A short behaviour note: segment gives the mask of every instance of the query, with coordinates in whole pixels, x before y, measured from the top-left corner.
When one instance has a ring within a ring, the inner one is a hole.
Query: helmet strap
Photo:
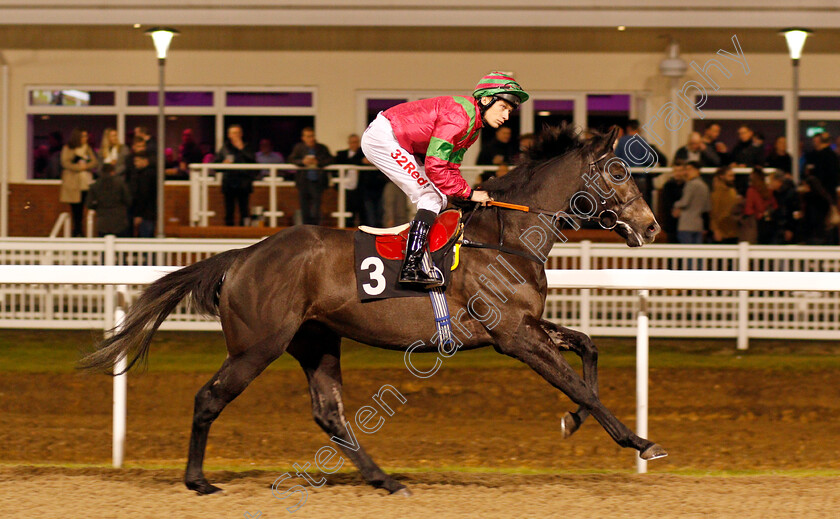
[[[487,97],[491,97],[491,101],[486,105],[481,102],[481,98],[478,99],[478,105],[481,116],[482,125],[488,124],[485,118],[485,114],[489,108],[493,106],[499,99],[495,95]]]

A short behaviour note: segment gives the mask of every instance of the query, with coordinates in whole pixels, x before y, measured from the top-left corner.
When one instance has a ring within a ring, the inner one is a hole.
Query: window
[[[29,114],[28,120],[30,131],[30,173],[29,178],[42,179],[59,179],[61,175],[60,155],[62,147],[68,140],[73,129],[78,127],[88,132],[90,147],[98,150],[105,128],[116,128],[117,118],[113,115],[52,115],[48,114],[36,115]]]
[[[26,108],[28,119],[28,138],[30,153],[28,179],[60,178],[61,169],[57,162],[61,147],[74,127],[86,129],[90,135],[90,144],[98,149],[105,128],[116,128],[126,144],[131,144],[136,126],[145,126],[164,148],[171,148],[177,159],[185,130],[190,129],[203,154],[215,152],[224,140],[224,128],[233,123],[241,124],[248,140],[256,147],[261,138],[270,138],[276,150],[287,154],[299,139],[302,127],[315,125],[316,93],[313,88],[286,87],[281,90],[261,87],[227,89],[223,87],[168,90],[165,95],[166,115],[164,139],[157,135],[158,92],[154,89],[133,87],[93,88],[63,87],[29,87],[26,94]]]
[[[617,125],[623,128],[630,119],[631,96],[628,94],[587,94],[587,128],[601,132],[607,132],[613,125]]]

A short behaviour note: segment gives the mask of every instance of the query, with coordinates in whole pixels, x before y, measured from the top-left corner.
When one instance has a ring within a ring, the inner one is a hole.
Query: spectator
[[[137,126],[134,131],[134,138],[138,137],[144,141],[145,145],[145,151],[149,162],[152,167],[156,167],[157,161],[157,144],[155,140],[151,135],[148,128],[144,126]]]
[[[763,170],[757,166],[750,175],[750,182],[747,190],[744,211],[744,216],[742,220],[742,233],[741,240],[754,244],[768,244],[772,243],[775,230],[772,219],[773,212],[777,210],[776,201],[767,184]]]
[[[710,196],[709,189],[705,182],[700,178],[699,163],[691,162],[685,165],[685,183],[682,196],[674,205],[673,215],[678,218],[677,227],[677,237],[680,244],[698,244],[703,242],[704,226],[704,213],[710,212]]]
[[[103,165],[108,164],[113,166],[117,175],[123,175],[126,168],[126,163],[129,153],[128,148],[119,141],[119,134],[114,128],[107,128],[104,132],[101,146],[99,152],[100,157]]]
[[[517,152],[517,148],[515,143],[511,142],[512,130],[506,126],[501,126],[496,130],[494,139],[484,147],[483,145],[476,162],[477,165],[493,165],[497,166],[497,170],[490,170],[482,172],[481,177],[481,182],[485,182],[490,178],[497,176],[502,176],[507,173],[508,166],[512,164]]]
[[[259,150],[256,154],[256,162],[262,164],[281,164],[285,163],[285,157],[280,153],[273,150],[270,139],[261,139],[259,143]],[[269,170],[261,170],[260,173],[263,176],[269,176]]]
[[[722,244],[734,244],[738,242],[739,234],[739,221],[742,210],[742,198],[737,192],[734,186],[735,175],[731,166],[723,166],[717,171],[713,179],[713,185],[711,195],[711,208],[709,220],[709,225],[714,243]]]
[[[703,141],[706,146],[717,154],[720,160],[720,164],[726,164],[730,163],[727,145],[718,139],[721,132],[720,124],[712,123],[705,128],[702,138]]]
[[[640,127],[639,121],[635,119],[630,119],[625,128],[625,134],[618,141],[615,150],[615,155],[621,159],[631,168],[657,166],[666,168],[668,163],[667,159],[661,151],[653,145],[644,140],[639,131]],[[652,190],[652,183],[647,173],[633,173],[632,175],[641,193],[643,194],[646,201],[650,202]],[[643,160],[639,155],[646,155],[652,151],[656,158],[656,164],[650,164],[650,160]],[[649,149],[644,151],[638,144],[633,150],[630,149],[632,141],[637,141],[642,140]],[[632,152],[636,159],[630,156]]]
[[[533,145],[535,141],[535,134],[531,133],[527,133],[520,136],[518,150],[516,155],[513,159],[514,164],[518,163],[521,158],[526,155],[528,151]]]
[[[249,198],[253,188],[252,184],[255,176],[256,170],[217,170],[223,173],[222,190],[225,201],[225,224],[233,227],[236,204],[239,206],[239,217],[237,225],[244,225],[246,217],[250,219]],[[256,162],[255,152],[251,148],[243,139],[243,131],[241,125],[235,124],[228,127],[227,139],[216,155],[215,163],[232,164],[251,164]]]
[[[53,131],[48,134],[48,155],[44,178],[51,179],[57,179],[61,178],[62,171],[61,162],[61,152],[64,146],[63,141],[63,134],[59,131]]]
[[[698,132],[692,132],[686,145],[678,149],[675,155],[675,160],[684,160],[687,162],[699,162],[702,167],[718,167],[720,164],[720,158],[716,152],[709,146],[705,144],[701,136]]]
[[[676,160],[672,168],[671,176],[665,181],[660,190],[660,201],[661,212],[659,220],[662,222],[662,228],[666,235],[669,243],[678,243],[677,236],[677,226],[678,220],[673,214],[674,204],[682,197],[685,181],[685,161],[680,160]],[[663,178],[664,174],[658,178]]]
[[[798,190],[800,194],[801,209],[798,213],[801,240],[807,245],[825,245],[828,241],[828,232],[826,221],[830,213],[830,208],[833,202],[828,194],[816,176],[810,175],[805,177]]]
[[[321,202],[322,194],[328,184],[328,174],[322,168],[333,163],[333,159],[328,148],[324,145],[317,142],[314,129],[310,127],[302,129],[301,142],[297,143],[293,149],[289,158],[290,162],[300,167],[295,176],[295,182],[298,189],[302,222],[306,224],[319,225],[321,220]]]
[[[72,232],[74,237],[82,237],[82,220],[85,200],[89,187],[93,180],[93,170],[97,167],[98,163],[94,152],[88,143],[88,132],[75,127],[67,143],[61,150],[60,162],[63,169],[61,178],[60,201],[70,204],[72,216]]]
[[[827,133],[821,133],[813,137],[812,141],[814,146],[814,150],[806,155],[806,170],[810,169],[810,174],[814,175],[819,181],[823,189],[828,195],[832,203],[836,203],[836,191],[840,177],[840,162],[837,155],[831,148],[831,136]]]
[[[131,195],[122,175],[118,174],[115,167],[112,163],[104,163],[100,172],[100,178],[90,186],[89,192],[86,203],[88,209],[95,211],[97,232],[99,237],[111,234],[121,237],[130,237],[130,223],[128,217],[128,210],[131,204]]]
[[[777,170],[770,179],[769,186],[775,200],[777,209],[772,212],[771,219],[774,227],[773,244],[791,244],[796,242],[796,221],[795,216],[799,209],[799,196],[791,178],[783,172]]]
[[[347,170],[345,187],[346,199],[346,210],[352,214],[349,221],[349,226],[356,226],[356,219],[363,221],[364,202],[360,174],[357,169]],[[365,158],[361,148],[360,137],[356,134],[351,134],[348,138],[348,148],[337,152],[335,162],[339,164],[369,165],[370,163]]]
[[[174,151],[171,147],[167,147],[164,154],[165,166],[164,168],[165,180],[187,180],[189,175],[182,175],[180,167],[180,162],[175,155]]]
[[[182,170],[188,170],[188,165],[194,163],[202,163],[203,154],[198,144],[195,139],[193,130],[188,128],[182,132],[182,142],[179,148],[179,153],[180,159],[183,164],[181,167]]]
[[[140,238],[149,238],[154,237],[157,214],[157,172],[152,166],[147,153],[145,151],[135,153],[133,159],[133,169],[130,181],[131,213],[133,217],[133,225],[137,227],[136,236]]]
[[[792,169],[792,159],[790,155],[787,151],[787,144],[786,137],[781,136],[776,139],[773,149],[766,159],[765,164],[768,168],[773,168],[782,172],[791,173]]]
[[[731,161],[741,167],[752,167],[761,166],[764,162],[764,154],[762,148],[756,145],[754,132],[748,125],[742,124],[738,129],[738,134],[739,142],[733,147],[731,155]]]

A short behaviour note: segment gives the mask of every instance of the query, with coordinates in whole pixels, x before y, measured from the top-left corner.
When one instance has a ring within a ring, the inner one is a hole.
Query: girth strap
[[[519,256],[542,265],[545,262],[535,255],[530,253],[513,249],[503,245],[486,244],[486,243],[472,241],[465,238],[461,240],[462,247],[489,249],[496,250],[505,253]]]

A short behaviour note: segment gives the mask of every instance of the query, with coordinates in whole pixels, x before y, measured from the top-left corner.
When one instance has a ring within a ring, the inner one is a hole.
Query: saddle
[[[366,234],[375,235],[375,244],[377,253],[383,258],[391,260],[403,260],[410,224],[407,223],[399,226],[388,228],[377,228],[360,225],[359,230]],[[429,251],[434,253],[440,250],[453,240],[460,230],[461,211],[457,209],[449,209],[438,215],[430,230],[429,237]]]

